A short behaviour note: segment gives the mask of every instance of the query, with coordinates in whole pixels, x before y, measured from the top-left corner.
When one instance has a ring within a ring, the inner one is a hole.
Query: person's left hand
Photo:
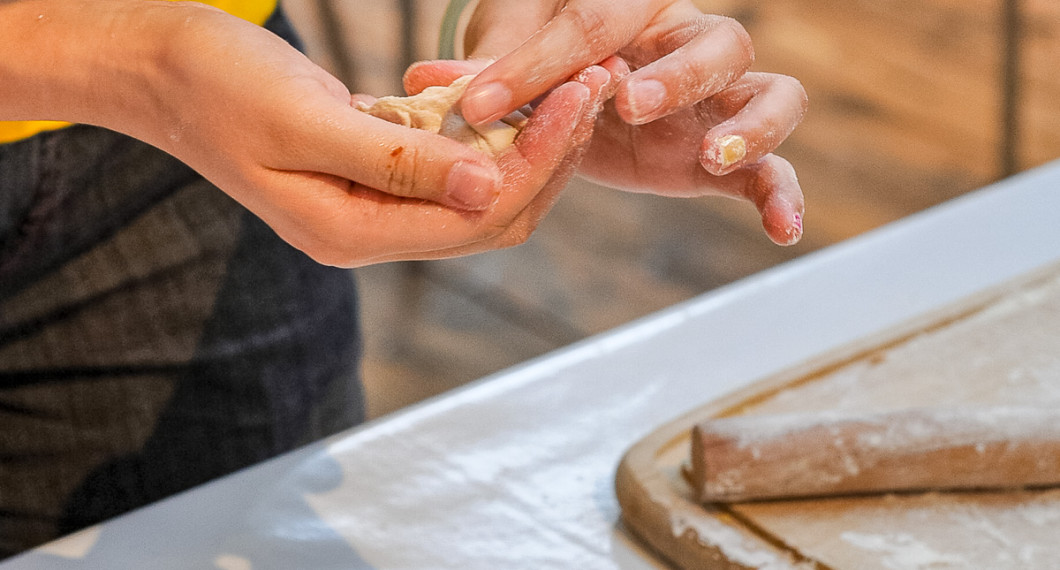
[[[688,0],[627,0],[618,10],[611,0],[481,0],[465,33],[465,51],[471,58],[466,72],[478,72],[462,102],[464,117],[473,122],[484,122],[536,97],[578,69],[617,53],[633,70],[620,78],[614,99],[602,113],[580,173],[610,187],[673,196],[723,195],[748,200],[758,208],[767,234],[778,244],[794,244],[802,235],[803,196],[792,166],[772,153],[801,120],[806,108],[806,94],[797,80],[780,74],[746,73],[754,58],[748,33],[733,19],[703,14]],[[421,71],[413,68],[409,73],[412,83]]]

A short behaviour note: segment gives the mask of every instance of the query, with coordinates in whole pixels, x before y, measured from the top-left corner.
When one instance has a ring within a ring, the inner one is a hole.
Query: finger
[[[301,132],[284,138],[290,160],[277,166],[281,169],[320,172],[345,178],[394,196],[424,199],[462,210],[479,211],[489,207],[499,193],[501,178],[500,172],[490,157],[462,143],[431,133],[394,124],[366,114],[351,107],[339,107],[317,123],[307,122]]]
[[[431,60],[414,63],[406,71],[403,77],[404,90],[411,95],[417,94],[428,87],[440,85],[448,85],[463,76],[477,74],[489,65],[490,60]],[[608,89],[602,97],[607,100],[613,96],[619,81],[630,73],[629,65],[622,59],[616,56],[610,56],[598,64],[611,75],[606,82]],[[357,94],[357,98],[366,98],[371,96]],[[586,84],[575,77],[570,79]],[[583,74],[588,70],[583,70],[578,74]]]
[[[535,228],[555,203],[561,191],[577,169],[588,148],[588,144],[592,136],[595,123],[605,101],[610,97],[611,85],[617,82],[605,66],[591,66],[575,76],[575,81],[583,85],[589,90],[587,102],[583,107],[581,116],[578,120],[571,137],[572,147],[554,171],[546,186],[522,212],[512,224],[512,228],[503,239],[512,239],[517,243],[529,236],[530,231]]]
[[[700,155],[700,163],[712,174],[723,175],[744,165],[754,163],[776,150],[802,120],[807,108],[807,95],[800,82],[788,76],[760,73],[748,73],[734,86],[716,95],[710,101],[703,103],[711,107],[711,114],[730,117],[713,127],[705,134]]]
[[[255,210],[283,239],[321,263],[339,267],[356,267],[390,260],[438,258],[432,251],[463,246],[480,241],[498,232],[489,222],[489,212],[465,212],[422,200],[394,196],[337,176],[308,172],[272,172],[268,181],[257,186],[258,193],[265,198],[263,206]]]
[[[637,2],[616,10],[611,0],[570,0],[559,13],[523,43],[481,72],[469,85],[462,102],[465,118],[476,125],[492,121],[529,102],[548,89],[581,70],[612,55],[631,41],[643,25],[658,11],[663,1]],[[476,50],[475,56],[495,56],[500,54]]]
[[[714,178],[709,183],[724,194],[740,196],[754,204],[761,217],[763,228],[771,240],[779,245],[793,245],[801,239],[803,232],[804,198],[793,167],[781,157],[770,154],[758,162],[747,166],[728,175],[718,178]]]
[[[597,65],[608,72],[608,76],[599,97],[601,104],[605,101],[613,98],[621,82],[629,75],[631,71],[627,62],[623,59],[617,56],[611,56],[602,61]],[[593,89],[592,85],[586,82],[586,85]]]
[[[517,190],[513,192],[507,190],[497,204],[497,209],[503,212],[509,221],[524,209],[554,175],[557,169],[572,150],[585,142],[583,133],[579,133],[579,127],[583,127],[586,121],[586,111],[592,107],[592,90],[585,85],[575,82],[568,82],[554,89],[535,110],[526,126],[517,138],[513,146],[498,157],[498,165],[504,174],[506,186],[513,184]]]
[[[406,71],[403,77],[403,86],[407,94],[412,95],[417,94],[427,87],[442,85],[449,85],[461,76],[477,74],[490,63],[486,60],[430,60],[413,63]]]
[[[674,198],[688,198],[708,196],[717,196],[735,198],[753,203],[760,215],[764,230],[771,240],[780,245],[791,245],[799,241],[803,232],[804,200],[802,190],[793,167],[783,158],[770,154],[758,162],[739,169],[724,176],[716,176],[701,168],[696,168],[687,182],[663,190],[638,187],[623,188],[628,191],[657,193]]]
[[[655,60],[631,74],[619,88],[615,98],[616,108],[623,120],[631,124],[644,124],[705,99],[727,87],[746,72],[754,58],[751,40],[745,29],[733,19],[705,14],[690,20],[683,14],[674,14],[657,29],[644,34],[649,39],[641,40],[630,51],[635,59]],[[656,59],[658,52],[667,54]],[[638,57],[636,52],[646,52]]]

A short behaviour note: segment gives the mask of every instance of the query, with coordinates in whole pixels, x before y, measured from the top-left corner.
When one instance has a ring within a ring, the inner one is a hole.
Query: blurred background
[[[1060,156],[1060,1],[1045,0],[697,0],[701,10],[733,16],[748,29],[757,47],[755,69],[799,77],[810,95],[810,112],[779,153],[795,164],[806,195],[805,236],[799,245],[784,249],[768,241],[751,206],[726,199],[675,200],[618,192],[575,180],[529,242],[512,249],[453,260],[386,264],[357,270],[367,347],[364,374],[372,418],[627,322],[777,264],[859,234]],[[436,57],[439,27],[447,3],[442,0],[282,0],[306,41],[309,56],[346,82],[352,90],[381,96],[401,93],[400,75],[409,62]]]

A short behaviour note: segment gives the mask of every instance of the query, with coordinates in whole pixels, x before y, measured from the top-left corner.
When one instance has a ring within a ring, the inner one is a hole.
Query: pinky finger
[[[803,194],[794,169],[790,163],[777,155],[769,154],[756,163],[749,165],[721,178],[715,178],[712,182],[727,194],[740,196],[754,204],[760,215],[763,227],[769,238],[778,245],[793,245],[801,239],[803,232],[804,201]]]

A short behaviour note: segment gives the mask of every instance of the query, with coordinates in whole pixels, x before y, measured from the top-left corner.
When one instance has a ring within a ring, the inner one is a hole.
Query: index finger
[[[482,35],[482,40],[472,55],[476,57],[493,56],[509,52],[480,73],[470,84],[461,102],[464,118],[475,124],[493,121],[522,106],[579,71],[612,55],[631,41],[645,24],[666,4],[666,0],[645,0],[616,10],[611,0],[570,0],[556,15],[518,47],[504,45],[513,37],[506,27],[496,26]],[[520,6],[523,2],[498,2],[487,5],[479,19],[496,22],[517,21],[522,17]]]

